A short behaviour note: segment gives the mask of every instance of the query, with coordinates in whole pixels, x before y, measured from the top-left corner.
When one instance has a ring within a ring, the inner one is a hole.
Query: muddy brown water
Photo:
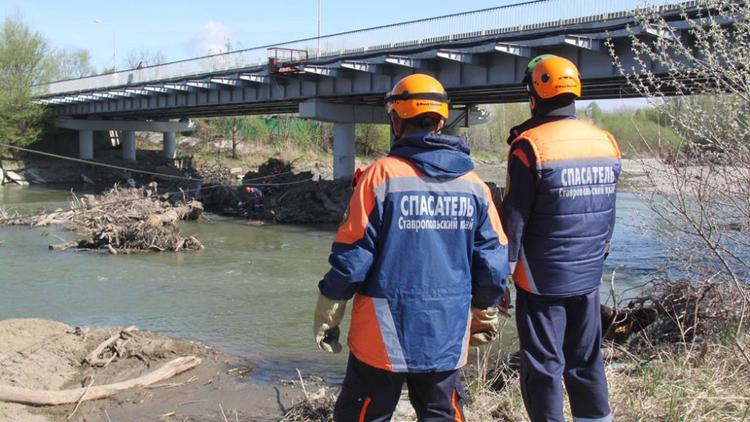
[[[184,224],[183,232],[197,235],[207,248],[202,252],[164,253],[113,256],[80,252],[49,252],[47,246],[72,235],[58,229],[32,229],[21,227],[0,227],[0,319],[27,317],[47,318],[74,325],[135,325],[172,336],[204,341],[228,353],[246,357],[258,363],[255,380],[273,380],[296,377],[295,367],[306,373],[336,380],[343,376],[346,354],[332,356],[318,352],[312,341],[311,316],[316,300],[318,281],[328,268],[327,257],[335,227],[255,226],[246,221],[209,215],[206,222]],[[645,234],[641,226],[649,222],[648,211],[633,195],[622,193],[618,201],[618,224],[613,242],[613,251],[607,263],[607,273],[618,266],[616,286],[618,291],[636,288],[648,279],[664,262],[658,243]],[[0,206],[29,211],[67,206],[68,191],[39,187],[22,188],[0,187]],[[510,338],[514,329],[508,326]]]

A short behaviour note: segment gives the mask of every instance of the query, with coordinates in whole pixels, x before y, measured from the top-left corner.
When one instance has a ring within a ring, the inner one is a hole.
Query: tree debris
[[[738,292],[738,287],[728,282],[702,281],[682,279],[678,280],[655,280],[646,294],[629,301],[628,305],[618,312],[628,315],[634,326],[640,325],[639,329],[633,330],[631,335],[621,339],[621,343],[632,354],[648,354],[657,349],[670,348],[689,348],[724,342],[735,336],[750,333],[750,325],[746,320],[746,309],[743,296],[750,295],[750,283],[740,286],[743,292]],[[652,317],[642,318],[650,313]]]
[[[199,195],[207,210],[227,215],[242,216],[248,218],[286,224],[339,224],[342,219],[353,191],[351,180],[314,180],[312,172],[306,171],[296,173],[291,163],[272,158],[260,166],[258,170],[246,173],[240,187],[210,185],[204,185]],[[246,186],[260,191],[262,206],[257,206],[252,195],[243,191]]]
[[[8,386],[0,386],[0,401],[40,406],[68,404],[86,400],[94,400],[108,397],[125,390],[135,387],[146,387],[184,372],[198,366],[201,362],[200,358],[194,356],[178,357],[158,369],[139,377],[116,383],[83,388],[55,391],[37,390]]]
[[[85,195],[79,198],[73,193],[69,210],[59,209],[49,213],[27,216],[12,215],[5,211],[0,210],[0,224],[13,225],[27,225],[33,227],[44,227],[52,225],[59,225],[75,233],[77,239],[49,246],[51,250],[60,251],[75,248],[100,250],[111,254],[152,251],[166,251],[199,250],[204,248],[199,240],[192,236],[183,237],[177,225],[181,220],[197,220],[203,212],[203,204],[195,200],[185,200],[172,203],[159,197],[150,189],[126,189],[115,187],[100,195]]]
[[[103,342],[84,358],[84,362],[88,363],[90,366],[94,367],[98,366],[103,367],[110,363],[115,356],[122,354],[117,346],[118,341],[126,341],[131,337],[133,332],[138,330],[138,328],[134,326],[130,326],[111,336]],[[112,357],[108,359],[99,357],[104,353],[111,349]]]

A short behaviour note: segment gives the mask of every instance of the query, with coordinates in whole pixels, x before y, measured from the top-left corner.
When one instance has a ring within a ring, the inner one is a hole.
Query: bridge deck
[[[633,94],[623,89],[623,80],[613,67],[604,41],[612,37],[623,58],[628,59],[627,37],[641,28],[625,29],[633,23],[632,9],[644,4],[643,0],[542,0],[361,30],[186,60],[110,74],[56,82],[36,87],[39,101],[54,108],[58,115],[93,115],[147,118],[297,112],[299,103],[314,98],[340,103],[370,105],[382,105],[382,96],[399,77],[415,72],[433,73],[445,84],[454,103],[463,105],[524,100],[526,94],[519,83],[529,58],[539,53],[554,53],[569,57],[579,65],[584,79],[584,93],[587,98],[629,97]],[[279,72],[268,68],[268,47],[305,50],[309,59],[284,63],[295,72]],[[696,1],[680,2],[657,0],[664,13],[677,15],[681,9],[695,7]],[[643,31],[643,36],[664,36]],[[677,21],[675,31],[681,31]]]

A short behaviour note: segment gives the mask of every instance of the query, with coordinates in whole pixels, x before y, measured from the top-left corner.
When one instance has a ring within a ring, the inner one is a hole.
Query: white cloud
[[[188,44],[188,48],[191,54],[197,56],[222,52],[226,50],[226,44],[232,39],[232,31],[227,25],[218,21],[210,20],[201,26],[197,33]]]

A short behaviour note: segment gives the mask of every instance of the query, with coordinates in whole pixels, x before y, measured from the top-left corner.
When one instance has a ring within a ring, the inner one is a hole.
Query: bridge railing
[[[239,70],[264,65],[267,61],[267,48],[274,47],[307,50],[309,58],[332,58],[359,53],[386,51],[396,48],[414,46],[425,46],[476,37],[489,36],[518,31],[547,28],[580,23],[604,21],[628,16],[634,9],[648,4],[673,8],[686,3],[669,0],[538,0],[516,4],[365,29],[241,50],[178,61],[137,69],[124,70],[108,74],[54,82],[35,87],[35,93],[41,96],[83,92],[132,85],[141,85],[159,81],[184,79],[217,72]]]

